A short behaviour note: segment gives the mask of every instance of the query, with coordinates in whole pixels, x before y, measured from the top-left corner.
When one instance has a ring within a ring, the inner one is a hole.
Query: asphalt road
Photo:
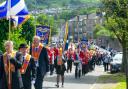
[[[83,76],[79,79],[80,78],[76,79],[75,80],[74,71],[74,67],[72,73],[65,73],[65,80],[64,87],[63,88],[61,87],[61,83],[59,84],[61,89],[89,89],[93,89],[93,87],[95,87],[96,80],[97,80],[99,76],[104,74],[105,72],[103,70],[103,66],[96,66],[95,70],[91,72],[90,72],[84,76]],[[50,73],[48,73],[45,78],[44,81],[44,85],[43,83],[44,87],[41,89],[57,89],[59,88],[56,88],[55,83],[56,85],[56,74],[55,74],[51,76],[48,74]]]

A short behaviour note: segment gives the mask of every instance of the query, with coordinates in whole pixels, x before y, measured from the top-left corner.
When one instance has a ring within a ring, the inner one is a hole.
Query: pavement
[[[73,70],[72,73],[65,73],[65,81],[64,86],[63,88],[61,87],[61,83],[59,84],[60,86],[59,88],[62,89],[90,89],[94,89],[96,85],[96,82],[99,76],[106,74],[103,70],[103,66],[96,66],[95,70],[91,72],[90,72],[84,76],[83,76],[79,79],[80,78],[76,79],[75,78],[75,72],[74,74],[75,69],[73,66]],[[49,72],[45,77],[43,85],[44,85],[42,89],[55,89],[59,89],[57,88],[56,88],[55,83],[56,85],[56,74],[54,74],[51,76],[50,77]],[[32,89],[34,89],[33,87]]]

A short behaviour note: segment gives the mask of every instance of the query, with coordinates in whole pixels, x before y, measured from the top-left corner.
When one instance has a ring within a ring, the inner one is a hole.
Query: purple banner
[[[44,44],[48,44],[49,36],[50,31],[50,27],[48,26],[43,26],[39,25],[37,26],[36,27],[36,35],[40,37],[41,38],[41,42]]]

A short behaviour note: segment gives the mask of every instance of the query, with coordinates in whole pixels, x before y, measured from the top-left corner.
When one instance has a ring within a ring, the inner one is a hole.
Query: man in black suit
[[[23,82],[24,88],[25,89],[31,89],[31,83],[32,79],[35,79],[36,77],[36,67],[35,63],[34,58],[33,59],[29,53],[28,55],[28,49],[27,44],[23,44],[25,43],[21,44],[20,43],[19,50],[22,54],[23,56],[22,60],[23,58],[22,63],[22,68],[20,70]]]
[[[37,73],[35,83],[35,89],[42,89],[43,85],[43,81],[44,77],[49,70],[49,64],[47,51],[45,47],[43,47],[43,46],[40,42],[40,37],[36,36],[34,36],[33,43],[30,48],[30,53],[34,59],[36,63],[37,71]]]
[[[22,77],[21,79],[20,75],[21,77],[20,71],[19,71],[22,66],[21,57],[22,59],[22,54],[19,52],[15,52],[13,49],[13,42],[11,41],[6,41],[4,45],[5,47],[6,52],[1,56],[0,61],[1,62],[0,65],[0,79],[2,79],[1,83],[0,84],[0,89],[23,89]],[[9,76],[10,75],[12,76]]]

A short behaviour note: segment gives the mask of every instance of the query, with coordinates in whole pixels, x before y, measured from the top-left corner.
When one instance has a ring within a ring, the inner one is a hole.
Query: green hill
[[[42,9],[47,8],[51,8],[64,7],[71,5],[73,6],[80,5],[85,5],[83,4],[88,5],[86,4],[90,5],[91,4],[95,4],[99,3],[100,0],[33,0],[29,1],[31,0],[26,0],[26,3],[29,10],[33,10],[35,8]]]
[[[52,8],[64,7],[71,6],[78,6],[79,4],[79,6],[83,5],[87,6],[85,5],[90,5],[88,6],[92,5],[96,5],[101,1],[99,0],[25,0],[27,6],[29,10],[39,9]],[[0,0],[0,3],[4,1],[6,0]]]

